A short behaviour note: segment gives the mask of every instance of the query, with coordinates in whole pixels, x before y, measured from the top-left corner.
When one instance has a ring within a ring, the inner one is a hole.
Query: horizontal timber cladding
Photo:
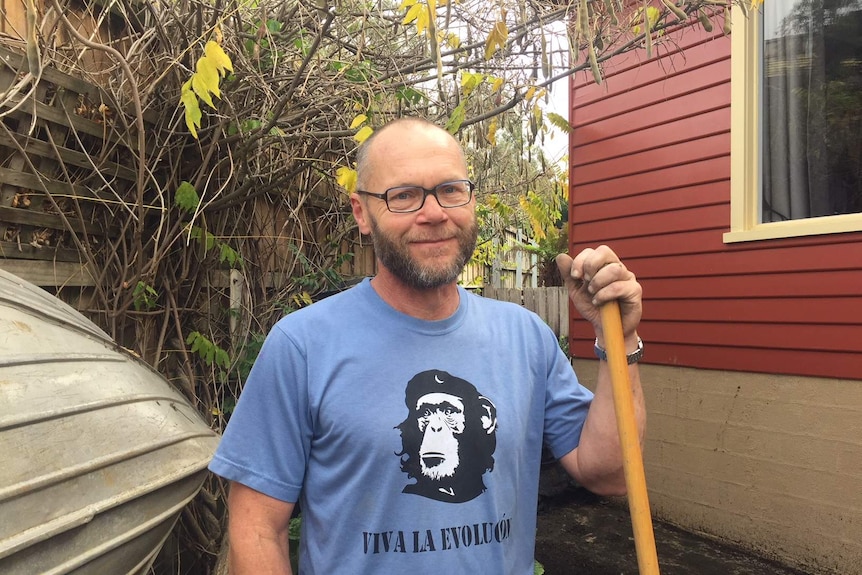
[[[661,57],[648,60],[643,51],[623,55],[604,64],[605,82],[598,86],[586,74],[571,78],[570,225],[571,251],[601,244],[609,244],[637,275],[644,289],[644,316],[639,330],[648,347],[645,362],[712,369],[862,379],[862,233],[852,233],[726,244],[721,239],[730,226],[730,38],[696,29],[688,29],[656,50]],[[591,357],[592,331],[582,320],[573,318],[570,332],[572,349],[577,356]]]

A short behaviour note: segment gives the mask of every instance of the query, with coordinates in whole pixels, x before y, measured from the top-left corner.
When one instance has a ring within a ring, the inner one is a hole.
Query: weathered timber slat
[[[96,284],[94,278],[97,274],[91,273],[83,263],[69,262],[41,261],[10,259],[0,259],[0,268],[38,286],[92,286]]]
[[[37,176],[33,174],[11,169],[0,167],[0,183],[4,184],[8,184],[36,192],[41,194],[45,190],[52,194],[59,196],[74,196],[79,198],[92,199],[102,199],[100,193],[98,195],[91,190],[82,186],[75,186],[68,183]]]
[[[87,95],[94,100],[108,104],[113,108],[117,109],[118,105],[112,95],[95,85],[74,76],[67,74],[49,66],[44,66],[41,75],[41,81],[49,82],[74,92]],[[29,71],[28,63],[22,47],[22,51],[11,49],[5,45],[0,45],[0,60],[14,70],[24,73]],[[158,120],[158,116],[151,110],[144,110],[144,120],[153,124]]]
[[[28,136],[19,135],[15,138],[10,137],[9,133],[0,132],[0,144],[17,150],[19,146],[28,153],[38,155],[50,159],[57,160],[56,155],[50,144]],[[132,182],[136,181],[136,172],[130,169],[113,162],[103,161],[97,168],[108,177],[117,177]],[[64,162],[79,167],[92,169],[93,166],[87,154],[66,148],[58,147],[56,152]]]
[[[36,247],[27,243],[23,243],[0,241],[0,258],[18,259],[27,260],[50,260],[64,262],[80,262],[81,258],[77,250],[72,248],[40,247]]]
[[[0,167],[0,184],[8,184],[32,191],[34,196],[43,196],[47,193],[57,198],[72,197],[80,201],[89,201],[106,203],[121,204],[121,200],[111,193],[94,190],[84,186],[75,185],[41,176],[16,170]],[[144,205],[144,210],[162,209],[158,207]],[[135,203],[126,203],[130,210]]]
[[[47,65],[42,71],[41,80],[49,82],[81,94],[85,94],[97,100],[104,101],[112,101],[111,96],[97,86],[75,77],[64,73]],[[24,73],[29,72],[29,66],[25,54],[0,44],[0,60],[14,70]]]
[[[63,109],[36,101],[31,97],[26,104],[18,108],[18,114],[34,110],[34,103],[36,116],[41,120],[45,120],[84,133],[101,138],[110,142],[117,143],[126,148],[137,150],[137,138],[130,137],[128,133],[120,133],[111,125],[107,130],[105,124],[96,122],[76,114],[70,110],[68,114]],[[21,97],[9,97],[0,104],[4,108],[13,108],[21,102]],[[149,145],[147,149],[152,150],[153,146]]]
[[[7,223],[26,225],[62,230],[68,229],[60,215],[30,210],[0,206],[0,221]],[[118,226],[111,226],[107,229],[101,226],[82,221],[72,217],[67,216],[69,224],[76,233],[84,232],[94,235],[116,235],[120,232]]]

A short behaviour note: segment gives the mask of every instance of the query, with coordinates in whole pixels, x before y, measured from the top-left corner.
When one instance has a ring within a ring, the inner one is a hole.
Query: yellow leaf
[[[495,93],[500,90],[504,82],[504,78],[496,78],[493,80],[492,87],[492,93]]]
[[[215,106],[210,95],[209,87],[206,83],[202,75],[195,73],[191,79],[191,84],[194,94],[210,106],[215,109]]]
[[[351,193],[355,192],[356,189],[357,175],[356,171],[348,167],[341,166],[336,172],[336,180],[339,185],[346,190]]]
[[[484,75],[477,73],[473,73],[462,71],[461,74],[461,86],[464,94],[469,95],[476,87],[482,83],[484,79]]]
[[[202,115],[196,95],[190,88],[191,83],[189,80],[183,87],[181,94],[181,102],[185,109],[185,118],[186,124],[193,137],[198,138],[196,128],[199,127]]]
[[[403,25],[406,25],[416,20],[420,17],[421,13],[425,11],[424,7],[418,3],[414,3],[411,7],[407,12],[402,22]]]
[[[484,56],[486,60],[490,60],[497,51],[505,46],[508,36],[508,29],[504,21],[497,21],[488,36],[485,46],[485,51]]]
[[[363,126],[353,137],[353,139],[360,144],[370,137],[373,133],[373,129],[368,126]]]
[[[201,77],[202,81],[210,88],[210,91],[216,93],[218,89],[220,77],[217,69],[212,60],[205,56],[201,56],[196,63],[196,70],[195,74]]]
[[[399,11],[411,6],[415,5],[417,2],[417,0],[403,0],[401,4],[398,9]]]
[[[361,114],[356,116],[353,120],[350,125],[350,129],[354,129],[358,127],[362,124],[367,120],[367,116],[365,114]]]
[[[660,10],[653,6],[649,6],[646,10],[647,17],[651,28],[654,28],[660,16]]]
[[[416,32],[422,34],[428,26],[429,22],[431,21],[428,14],[428,7],[423,5],[420,1],[411,6],[401,23],[405,25],[409,24],[414,21],[416,22]]]
[[[221,76],[225,75],[226,70],[233,72],[232,63],[228,55],[224,51],[219,44],[211,40],[206,43],[205,48],[205,54],[208,60],[212,62],[213,65]]]
[[[208,93],[212,93],[220,98],[219,83],[219,74],[209,59],[203,56],[197,60],[196,71],[192,78],[192,87],[197,95],[211,106],[214,107]]]
[[[531,86],[527,91],[525,94],[524,98],[526,101],[530,101],[533,97],[534,96],[536,91],[536,87],[535,86]]]
[[[428,27],[430,22],[429,13],[428,9],[422,9],[416,21],[417,33],[422,34]]]
[[[487,139],[492,146],[496,146],[496,133],[498,126],[497,118],[494,118],[490,123],[488,129],[487,135]]]
[[[458,49],[460,46],[460,37],[453,33],[447,33],[445,38],[448,45],[454,49]]]

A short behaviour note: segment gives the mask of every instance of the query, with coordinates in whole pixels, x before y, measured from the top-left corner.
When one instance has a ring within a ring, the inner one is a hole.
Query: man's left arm
[[[619,301],[626,352],[630,354],[637,350],[639,343],[637,329],[642,313],[641,299],[642,289],[636,278],[606,245],[584,250],[573,259],[564,253],[557,257],[557,263],[577,311],[594,326],[597,346],[605,350],[605,344],[600,315],[600,307],[609,301]],[[561,458],[560,462],[566,471],[584,487],[600,495],[624,495],[626,491],[622,453],[616,419],[610,370],[607,361],[601,360],[593,399],[582,431],[579,446]],[[636,421],[639,437],[642,445],[646,419],[646,413],[637,362],[628,366]]]

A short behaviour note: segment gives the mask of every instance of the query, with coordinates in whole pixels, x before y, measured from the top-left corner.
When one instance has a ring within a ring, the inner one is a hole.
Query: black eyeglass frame
[[[389,212],[401,214],[415,212],[422,209],[426,200],[429,195],[433,195],[441,207],[447,209],[461,207],[470,203],[473,197],[473,193],[475,190],[475,185],[470,179],[461,179],[444,182],[430,189],[415,185],[393,187],[386,190],[382,193],[375,193],[362,190],[357,190],[357,194],[373,197],[384,201]],[[399,211],[393,210],[389,204],[389,193],[405,189],[421,189],[423,192],[423,197],[418,207],[409,210]],[[440,201],[438,194],[438,190],[455,183],[463,183],[468,184],[468,196],[465,202],[455,205],[448,205],[444,206]]]

